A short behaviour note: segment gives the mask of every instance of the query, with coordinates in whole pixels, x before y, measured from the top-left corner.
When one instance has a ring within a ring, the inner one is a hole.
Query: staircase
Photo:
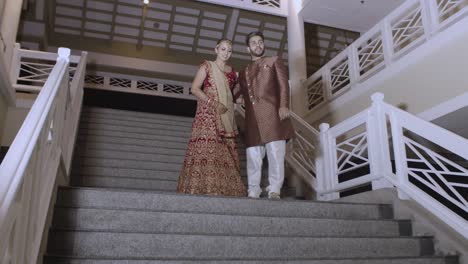
[[[271,201],[266,199],[232,198],[183,195],[174,192],[191,128],[191,118],[88,107],[83,110],[72,175],[72,186],[59,188],[44,264],[79,264],[232,263],[296,263],[329,264],[437,264],[458,263],[456,257],[442,257],[434,256],[432,237],[411,237],[411,222],[392,219],[392,207],[384,204],[331,203],[290,200]],[[245,157],[243,145],[240,141],[241,170],[245,181]],[[283,193],[288,195],[288,188]]]

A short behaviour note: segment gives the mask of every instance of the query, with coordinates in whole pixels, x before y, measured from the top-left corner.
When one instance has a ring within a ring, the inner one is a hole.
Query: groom
[[[260,184],[263,159],[266,151],[269,166],[268,171],[269,186],[267,188],[269,199],[280,199],[280,192],[284,179],[284,162],[286,146],[286,140],[294,137],[294,131],[289,118],[289,98],[288,75],[282,60],[276,56],[272,57],[264,56],[265,49],[263,32],[252,32],[246,36],[247,51],[251,54],[251,62],[244,70],[239,73],[239,87],[234,92],[235,98],[242,94],[245,104],[245,117],[248,188],[248,197],[259,198],[261,191]]]

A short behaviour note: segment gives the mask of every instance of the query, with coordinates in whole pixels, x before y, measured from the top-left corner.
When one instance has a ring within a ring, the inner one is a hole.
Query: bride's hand
[[[217,111],[219,114],[223,114],[228,111],[227,107],[221,103],[218,102],[217,107],[216,106]]]

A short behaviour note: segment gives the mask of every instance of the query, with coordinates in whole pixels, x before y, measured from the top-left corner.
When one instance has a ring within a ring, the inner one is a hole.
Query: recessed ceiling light
[[[147,5],[148,3],[149,5],[149,0],[143,0],[143,4]]]

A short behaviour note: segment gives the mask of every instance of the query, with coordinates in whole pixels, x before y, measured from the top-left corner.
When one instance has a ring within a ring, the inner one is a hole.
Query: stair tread
[[[51,259],[53,258],[57,259],[72,260],[71,264],[122,264],[180,264],[203,263],[211,264],[212,263],[237,264],[267,264],[271,263],[298,264],[447,264],[446,259],[450,259],[452,257],[398,257],[376,258],[349,258],[345,259],[323,258],[318,259],[316,258],[300,258],[277,259],[279,258],[270,259],[266,258],[261,260],[255,259],[245,259],[241,260],[235,259],[201,259],[195,260],[179,259],[175,260],[167,259],[148,259],[109,259],[111,258],[101,259],[79,258],[71,256],[47,255],[46,257]]]

